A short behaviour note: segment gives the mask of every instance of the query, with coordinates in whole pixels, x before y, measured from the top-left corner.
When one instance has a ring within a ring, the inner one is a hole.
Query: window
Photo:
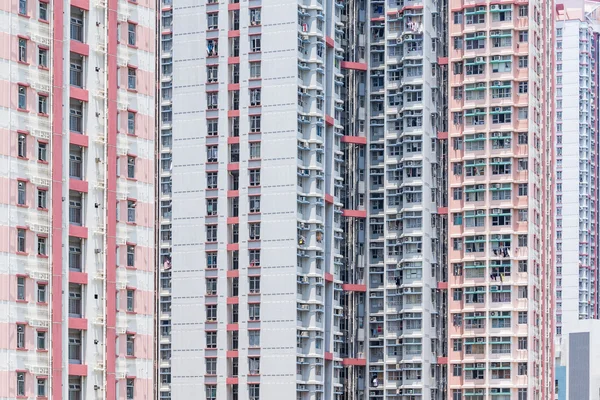
[[[48,3],[41,1],[39,3],[39,11],[38,16],[40,20],[44,21],[48,21]]]
[[[217,359],[213,357],[211,357],[205,359],[206,370],[206,374],[209,375],[216,375],[217,373]]]
[[[207,135],[210,136],[217,136],[218,134],[218,119],[210,119],[208,120],[207,121]]]
[[[69,317],[77,318],[81,318],[83,309],[82,304],[82,285],[76,284],[69,284],[69,305],[68,307]]]
[[[260,223],[249,223],[249,239],[252,240],[260,240]]]
[[[260,211],[260,200],[261,200],[260,196],[250,196],[249,199],[250,206],[249,208],[251,213],[259,213]]]
[[[38,51],[38,63],[39,67],[46,68],[48,68],[48,49],[44,48],[39,48]],[[46,5],[46,3],[39,3],[42,4]]]
[[[207,155],[207,162],[218,162],[218,146],[216,145],[210,145],[206,147]]]
[[[206,400],[217,400],[217,387],[214,385],[207,385],[205,386],[206,396]]]
[[[251,36],[250,39],[250,51],[253,52],[260,52],[261,50],[261,37],[259,36]]]
[[[260,304],[256,303],[253,303],[248,305],[249,309],[249,320],[252,321],[259,321],[260,319]]]
[[[26,233],[25,229],[17,229],[17,251],[23,253],[27,252],[26,251]]]
[[[523,94],[528,93],[528,81],[522,81],[524,82],[519,82],[518,87],[518,92],[519,94]]]
[[[521,30],[523,31],[519,31],[519,42],[522,43],[528,42],[528,31],[526,30]]]
[[[18,108],[22,110],[26,110],[27,108],[27,89],[25,86],[19,85],[18,88]]]
[[[47,301],[47,286],[46,284],[38,283],[37,286],[37,302],[40,303],[46,303]]]
[[[453,376],[458,377],[462,376],[462,364],[453,364],[452,368],[453,372]]]
[[[128,45],[132,46],[136,46],[137,40],[136,29],[137,31],[137,25],[132,23],[128,23]]]
[[[16,392],[17,396],[25,396],[25,373],[23,372],[17,372],[17,383]]]
[[[133,312],[135,307],[135,290],[131,289],[128,289],[127,292],[126,308],[128,312]]]
[[[136,219],[136,202],[128,199],[127,204],[127,222],[130,223],[135,223]]]
[[[82,400],[81,385],[81,377],[69,377],[69,396],[68,400]]]
[[[217,279],[215,278],[206,278],[206,295],[208,295],[212,296],[217,294]]]
[[[25,325],[21,324],[17,324],[17,348],[22,349],[26,348],[25,347]]]
[[[249,400],[260,400],[260,395],[259,384],[250,384],[248,385],[249,395]]]
[[[83,10],[75,7],[71,7],[71,11],[70,28],[71,39],[76,41],[83,42],[84,40],[84,14]]]
[[[83,58],[80,54],[71,53],[70,60],[70,86],[80,87],[79,88],[83,87]]]
[[[47,190],[43,189],[38,189],[37,194],[37,207],[40,209],[47,209]]]
[[[249,185],[253,187],[260,186],[260,169],[252,169],[254,170],[249,170],[249,181],[250,181]]]
[[[135,246],[133,245],[127,245],[127,259],[126,263],[127,267],[134,267],[135,263]]]
[[[259,347],[260,345],[260,330],[250,330],[248,331],[249,343],[249,347]]]
[[[250,267],[256,267],[260,266],[260,250],[250,250],[249,253],[249,259]]]
[[[250,65],[250,79],[256,79],[261,77],[261,62],[251,62]]]
[[[18,193],[17,204],[20,205],[26,205],[26,182],[22,181],[18,181]]]
[[[24,134],[19,134],[18,137],[18,157],[25,158],[27,157],[27,136]]]
[[[256,357],[248,357],[249,370],[248,373],[250,375],[256,375],[260,374],[260,358]]]
[[[47,255],[47,239],[48,238],[39,236],[37,246],[38,244],[38,255],[45,256]]]
[[[27,61],[27,40],[22,38],[19,38],[18,45],[18,60],[21,62],[26,63]]]
[[[518,395],[517,400],[528,400],[527,393],[528,395],[527,388],[519,388],[517,394],[518,392]]]
[[[208,14],[207,15],[207,29],[210,30],[217,30],[218,28],[218,13],[210,13]]]
[[[217,242],[217,236],[218,226],[216,225],[206,225],[206,241],[209,242]]]
[[[37,331],[36,335],[37,335],[36,341],[37,349],[40,350],[45,350],[46,348],[46,331]]]
[[[521,68],[528,68],[528,56],[518,56],[518,67]]]
[[[127,159],[127,177],[131,179],[135,178],[135,170],[136,158],[131,156],[128,156]]]
[[[215,216],[217,215],[218,207],[218,199],[216,198],[207,198],[206,201],[207,211],[207,216]]]
[[[250,117],[250,131],[251,133],[255,133],[260,132],[261,128],[261,116],[259,115],[253,115],[251,116]]]
[[[126,339],[126,355],[129,356],[134,356],[135,350],[135,335],[131,334],[127,334]]]
[[[137,84],[137,72],[135,68],[128,68],[128,89],[131,90],[136,90]]]
[[[258,276],[250,276],[249,279],[249,293],[252,294],[256,294],[260,293],[260,277]]]
[[[518,350],[527,350],[528,344],[527,346],[528,340],[528,338],[526,337],[518,337]]]
[[[213,322],[217,321],[217,305],[206,305],[206,320],[212,322]]]
[[[40,397],[46,397],[46,381],[48,381],[44,378],[38,378],[37,381],[37,396]]]
[[[252,26],[256,26],[261,24],[261,9],[259,8],[254,8],[250,9],[250,25]]]
[[[207,109],[211,110],[215,110],[218,109],[218,92],[208,92],[207,95]]]
[[[250,142],[249,145],[250,155],[250,159],[260,159],[261,157],[261,143],[259,142]]]
[[[260,106],[261,104],[261,90],[262,89],[259,88],[255,89],[250,89],[250,106]]]
[[[17,300],[25,300],[26,290],[26,284],[25,277],[17,277]]]
[[[44,142],[38,142],[38,161],[47,162],[47,152],[48,144]]]
[[[136,131],[136,113],[131,111],[128,111],[127,116],[127,130],[128,134],[133,135],[135,135]]]
[[[135,386],[134,379],[129,378],[126,382],[126,396],[127,400],[133,400],[134,398],[135,390]]]
[[[528,287],[526,286],[518,286],[518,298],[522,298],[520,299],[527,298],[528,296]]]
[[[217,347],[217,331],[207,331],[206,334],[206,348],[209,349],[216,349]],[[215,279],[215,283],[216,285],[216,281]]]

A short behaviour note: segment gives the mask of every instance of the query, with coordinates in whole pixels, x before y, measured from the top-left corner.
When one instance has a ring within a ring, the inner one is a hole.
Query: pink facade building
[[[449,0],[449,132],[448,159],[449,200],[448,387],[448,399],[514,399],[523,400],[552,398],[554,390],[553,354],[553,270],[551,262],[552,247],[552,117],[551,113],[553,16],[552,1],[472,1]]]
[[[154,39],[155,11],[153,2],[116,0],[7,0],[0,2],[0,187],[0,354],[0,398],[107,399],[141,399],[152,398],[154,286]]]

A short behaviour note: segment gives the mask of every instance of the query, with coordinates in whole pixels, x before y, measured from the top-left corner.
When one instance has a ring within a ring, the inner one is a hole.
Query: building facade
[[[154,4],[144,1],[95,0],[53,1],[2,1],[0,12],[2,42],[0,80],[3,88],[0,103],[0,158],[3,189],[0,198],[0,228],[2,239],[0,253],[0,346],[4,361],[0,369],[0,398],[109,399],[152,398],[154,306],[154,130]]]
[[[172,145],[161,147],[161,157],[172,158],[172,168],[160,171],[169,198],[168,242],[160,243],[165,296],[170,295],[172,310],[159,319],[171,333],[161,337],[159,350],[169,343],[170,361],[165,363],[163,398],[190,398],[199,394],[207,399],[394,399],[445,399],[446,337],[446,151],[446,3],[433,1],[347,2],[330,0],[226,2],[187,0],[174,4],[172,29],[173,75],[160,83],[172,82],[172,106],[163,96],[161,132],[173,130]]]
[[[552,226],[553,136],[552,94],[553,86],[553,4],[544,1],[516,2],[481,2],[471,5],[459,0],[451,0],[449,8],[449,161],[448,165],[449,205],[448,253],[449,257],[448,399],[548,399],[554,397],[553,322],[553,270],[551,261],[553,252]]]

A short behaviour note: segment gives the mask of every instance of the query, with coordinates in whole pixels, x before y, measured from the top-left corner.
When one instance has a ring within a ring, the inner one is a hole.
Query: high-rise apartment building
[[[3,89],[0,99],[0,175],[2,182],[0,201],[0,307],[0,347],[3,357],[0,375],[0,398],[107,399],[149,399],[153,394],[154,244],[154,4],[146,1],[104,0],[12,0],[0,2],[0,34],[2,41],[0,80]]]
[[[553,3],[548,1],[508,2],[487,1],[474,3],[457,0],[449,0],[449,154],[448,174],[449,186],[448,269],[449,273],[448,364],[448,399],[550,399],[554,396],[553,323],[553,269],[551,256],[553,251],[552,225],[553,127],[552,103],[553,77]]]
[[[446,18],[445,1],[252,0],[245,2],[182,0],[173,9],[173,24],[162,38],[161,158],[174,164],[161,170],[161,201],[165,201],[159,240],[161,277],[165,311],[160,318],[161,336],[158,350],[171,357],[160,374],[160,398],[257,399],[445,399],[446,283],[446,99]]]
[[[600,26],[597,2],[581,0],[558,5],[555,26],[556,39],[555,44],[555,117],[556,133],[554,138],[556,175],[554,186],[556,205],[554,211],[556,234],[555,264],[556,282],[556,358],[558,399],[566,399],[567,392],[566,371],[576,371],[567,352],[569,335],[582,319],[598,319],[598,201],[599,197],[598,174],[599,143],[598,138],[598,50]]]

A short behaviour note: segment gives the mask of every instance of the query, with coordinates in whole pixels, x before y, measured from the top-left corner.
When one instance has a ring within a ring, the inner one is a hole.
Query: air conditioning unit
[[[305,359],[303,357],[299,357],[298,360],[299,363],[304,363]]]
[[[490,6],[490,9],[493,10],[499,10],[500,8],[501,7],[497,4],[494,4]]]
[[[483,57],[476,57],[476,62],[485,62],[485,58]]]
[[[490,312],[490,316],[495,316],[496,314],[496,312],[492,311]]]
[[[478,337],[477,339],[476,337],[476,342],[479,343],[483,343],[485,340],[486,339],[482,337]]]

